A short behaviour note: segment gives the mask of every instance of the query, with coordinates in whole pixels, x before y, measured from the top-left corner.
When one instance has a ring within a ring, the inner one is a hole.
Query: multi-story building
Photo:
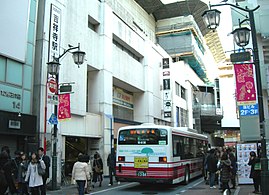
[[[159,18],[158,16],[148,12],[145,1],[123,0],[117,1],[113,0],[103,1],[94,0],[90,1],[53,0],[49,1],[40,1],[38,7],[38,22],[36,39],[34,105],[34,110],[38,118],[37,126],[40,131],[40,145],[44,145],[50,156],[52,150],[53,142],[57,141],[56,147],[58,159],[57,165],[60,169],[60,159],[65,161],[66,173],[70,173],[73,164],[79,152],[92,154],[98,150],[105,160],[110,150],[119,127],[131,124],[151,123],[175,126],[184,126],[203,129],[193,118],[194,100],[199,90],[208,85],[213,86],[216,75],[210,74],[210,70],[216,69],[215,63],[207,47],[199,26],[193,16],[183,17],[183,13]],[[51,39],[58,43],[56,57],[64,52],[70,44],[74,46],[80,43],[80,49],[86,52],[86,62],[78,68],[73,63],[69,54],[61,58],[61,66],[59,74],[59,83],[72,83],[74,93],[71,93],[71,120],[59,121],[57,140],[52,135],[53,127],[49,120],[55,106],[47,101],[47,63],[51,60],[52,46]],[[216,107],[220,108],[212,92],[210,102],[216,122],[219,118]],[[173,33],[176,35],[174,41],[181,41],[186,40],[185,46],[167,44],[166,35],[171,38]],[[50,33],[56,29],[53,23],[57,15],[57,29],[56,36]],[[158,1],[161,7],[172,6]],[[173,26],[172,31],[164,32],[166,28]],[[214,58],[220,58],[219,53]],[[201,4],[205,7],[204,3],[196,1]]]
[[[33,88],[34,84],[33,80],[34,68],[35,38],[36,32],[37,0],[23,0],[18,2],[5,0],[0,2],[0,26],[1,24],[0,39],[1,44],[0,47],[0,147],[9,146],[12,158],[16,150],[28,152],[37,147],[38,139],[37,133],[38,131],[36,124],[36,117],[33,113]]]

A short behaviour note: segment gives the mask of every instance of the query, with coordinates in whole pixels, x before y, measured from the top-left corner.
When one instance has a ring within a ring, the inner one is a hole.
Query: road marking
[[[238,186],[235,191],[234,194],[234,195],[238,195],[240,190],[240,187]]]
[[[95,192],[91,192],[90,194],[97,194],[109,191],[122,188],[125,187],[137,184],[136,182],[131,182],[133,183],[130,183],[119,186],[106,189]]]

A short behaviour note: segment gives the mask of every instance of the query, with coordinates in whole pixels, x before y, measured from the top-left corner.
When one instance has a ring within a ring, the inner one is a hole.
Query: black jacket
[[[215,173],[217,170],[217,165],[218,161],[215,155],[214,154],[210,154],[207,158],[207,170],[211,173]]]
[[[49,174],[50,160],[49,156],[45,155],[43,155],[41,159],[43,160],[46,166],[46,172],[45,177],[48,178],[49,178]]]

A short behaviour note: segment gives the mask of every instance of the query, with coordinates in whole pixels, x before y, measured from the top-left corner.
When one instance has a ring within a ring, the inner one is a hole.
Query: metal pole
[[[54,124],[53,132],[54,140],[53,148],[52,165],[52,190],[56,190],[57,188],[57,135],[58,131],[57,124],[58,123]],[[57,118],[58,117],[58,104],[54,105],[54,114]],[[56,74],[56,82],[57,88],[55,94],[58,95],[58,86],[59,80],[58,82],[59,76],[60,75]]]
[[[263,101],[262,86],[261,81],[260,66],[258,50],[255,24],[254,15],[253,11],[249,11],[249,19],[250,23],[252,40],[253,46],[254,61],[255,67],[256,76],[257,92],[258,98],[259,114],[260,124],[261,144],[261,191],[263,195],[268,195],[269,193],[269,180],[268,161],[266,151],[266,142],[265,137],[264,120],[265,122],[264,113]]]

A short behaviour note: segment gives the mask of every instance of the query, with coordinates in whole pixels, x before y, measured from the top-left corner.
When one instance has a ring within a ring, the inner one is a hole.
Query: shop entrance
[[[72,172],[72,169],[74,164],[77,160],[78,155],[79,153],[86,154],[87,152],[88,145],[87,138],[79,137],[73,137],[67,136],[65,142],[65,175],[67,176],[71,176]]]

